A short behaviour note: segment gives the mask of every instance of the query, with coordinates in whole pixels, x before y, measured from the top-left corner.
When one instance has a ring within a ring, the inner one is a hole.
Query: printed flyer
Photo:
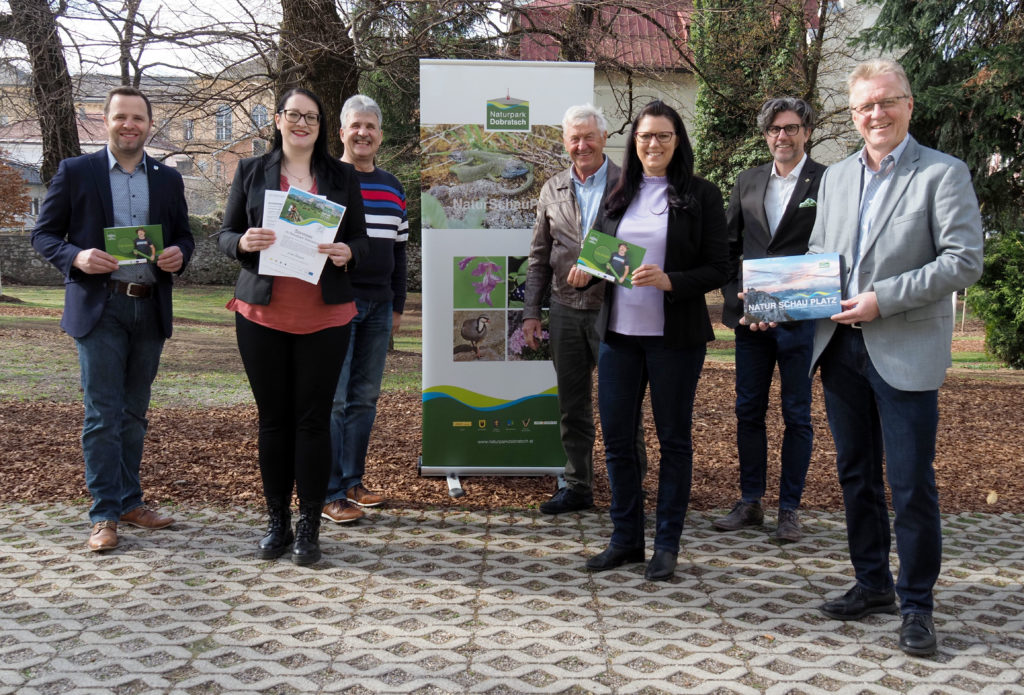
[[[162,224],[124,227],[114,227],[104,228],[105,251],[117,259],[119,265],[128,265],[146,263],[155,263],[158,257],[163,250],[163,239]]]
[[[584,239],[577,265],[580,270],[628,289],[632,289],[631,277],[633,270],[642,264],[646,249],[601,232],[593,228]]]

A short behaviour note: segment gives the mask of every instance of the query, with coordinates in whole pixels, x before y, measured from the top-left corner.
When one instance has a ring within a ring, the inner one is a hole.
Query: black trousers
[[[351,325],[328,328],[311,334],[293,334],[261,326],[236,313],[236,335],[240,353],[258,409],[259,419],[259,462],[265,496],[268,501],[290,502],[293,486],[297,488],[300,503],[322,505],[326,495],[331,463],[330,419],[334,393],[347,349]]]

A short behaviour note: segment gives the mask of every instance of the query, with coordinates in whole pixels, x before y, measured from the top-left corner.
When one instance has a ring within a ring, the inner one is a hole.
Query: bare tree
[[[278,94],[289,88],[301,86],[310,89],[322,99],[326,110],[323,127],[327,128],[330,151],[341,152],[339,129],[328,125],[335,123],[344,100],[358,90],[359,72],[356,63],[354,43],[349,34],[349,27],[338,14],[333,0],[280,0],[283,12],[280,40],[280,54],[277,79]]]
[[[75,118],[72,84],[65,59],[63,46],[55,18],[66,9],[62,2],[54,12],[46,0],[9,0],[9,13],[0,15],[0,41],[13,41],[24,45],[33,76],[32,88],[43,144],[42,180],[47,183],[56,172],[61,160],[81,153]]]

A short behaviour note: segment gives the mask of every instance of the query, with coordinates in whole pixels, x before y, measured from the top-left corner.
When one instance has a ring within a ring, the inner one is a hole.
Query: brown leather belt
[[[108,285],[111,292],[126,295],[133,298],[149,298],[153,293],[153,285],[147,284],[125,282],[117,280],[111,280]]]

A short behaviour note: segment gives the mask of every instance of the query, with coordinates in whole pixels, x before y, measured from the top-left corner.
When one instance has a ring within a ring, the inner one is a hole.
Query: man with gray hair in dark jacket
[[[549,316],[550,344],[557,382],[562,443],[566,454],[565,477],[566,485],[540,506],[541,513],[558,514],[593,507],[593,448],[595,437],[592,398],[592,374],[598,355],[599,341],[594,324],[603,299],[603,288],[597,285],[585,291],[577,291],[565,281],[579,255],[584,237],[603,215],[603,199],[617,182],[621,170],[603,154],[607,138],[607,122],[601,110],[590,104],[569,107],[563,118],[563,143],[572,163],[568,169],[553,176],[544,185],[539,197],[525,288],[523,334],[528,345],[536,350],[542,335],[541,306],[547,288],[551,289]],[[638,446],[646,473],[646,460],[641,427]]]

